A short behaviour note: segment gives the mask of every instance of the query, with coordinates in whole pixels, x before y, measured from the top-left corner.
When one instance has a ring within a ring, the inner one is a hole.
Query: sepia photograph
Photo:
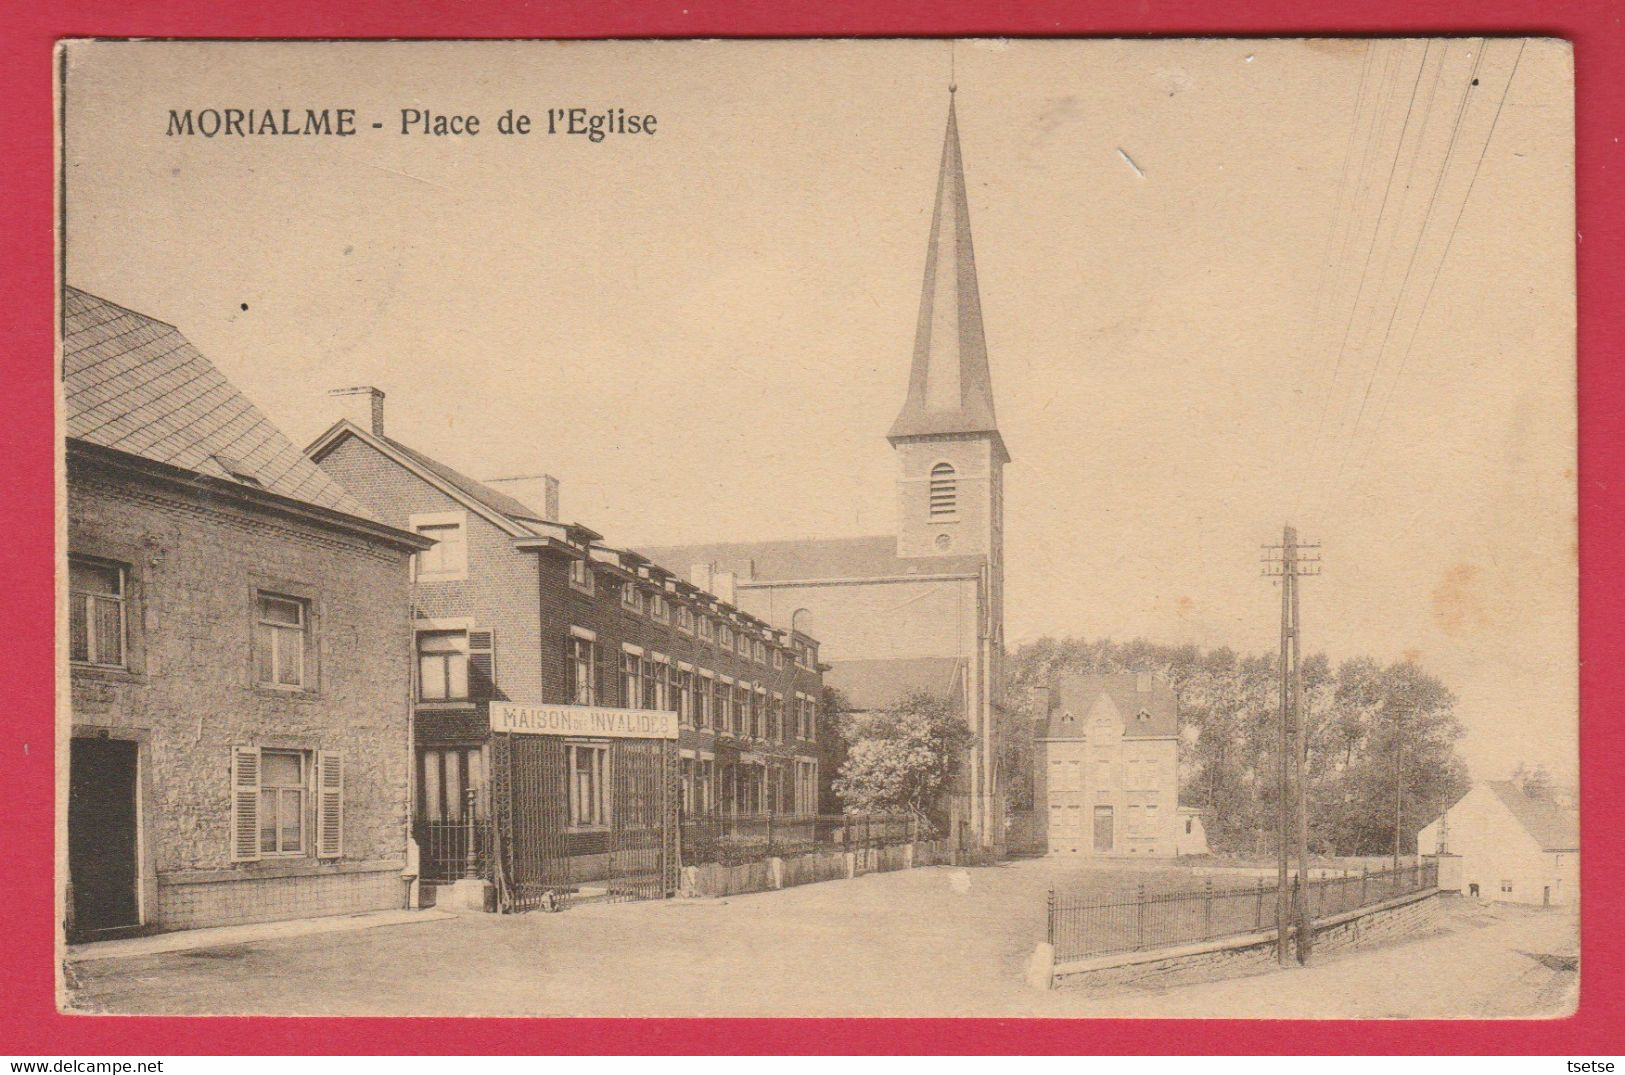
[[[1580,866],[1574,75],[1571,45],[1555,37],[432,41],[64,40],[58,47],[57,1007],[68,1016],[983,1017],[1070,1019],[1558,1019],[1579,1005]]]

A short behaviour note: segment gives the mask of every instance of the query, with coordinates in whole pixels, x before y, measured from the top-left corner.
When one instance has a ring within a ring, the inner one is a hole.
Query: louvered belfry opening
[[[934,519],[949,518],[957,514],[957,478],[955,468],[946,462],[935,465],[932,469],[929,482],[929,516]]]

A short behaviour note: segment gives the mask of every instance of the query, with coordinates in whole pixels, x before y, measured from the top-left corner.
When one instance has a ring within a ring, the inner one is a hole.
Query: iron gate
[[[493,736],[491,782],[498,848],[494,863],[499,905],[504,912],[560,908],[581,899],[631,900],[667,898],[677,891],[679,775],[674,741],[658,739],[567,740],[558,736],[499,733]],[[588,752],[602,752],[602,769],[582,757]]]

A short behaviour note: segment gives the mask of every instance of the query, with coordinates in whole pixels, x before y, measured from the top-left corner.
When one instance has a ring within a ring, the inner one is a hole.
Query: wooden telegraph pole
[[[1319,555],[1305,556],[1302,551],[1320,546],[1299,544],[1294,527],[1285,526],[1280,546],[1264,546],[1264,575],[1282,579],[1282,612],[1280,674],[1280,701],[1277,732],[1278,770],[1277,957],[1282,966],[1288,962],[1288,928],[1296,930],[1298,962],[1307,963],[1312,947],[1312,932],[1307,844],[1307,781],[1306,777],[1307,729],[1301,681],[1301,637],[1297,579],[1319,572]],[[1293,914],[1287,882],[1289,846],[1297,851],[1297,905]]]

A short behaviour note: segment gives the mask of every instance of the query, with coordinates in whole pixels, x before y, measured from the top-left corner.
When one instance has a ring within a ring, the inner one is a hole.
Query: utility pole
[[[1398,872],[1401,852],[1403,791],[1403,761],[1404,729],[1400,710],[1396,706],[1395,713],[1395,731],[1394,774],[1395,784],[1394,817],[1393,870],[1396,877]]]
[[[1303,702],[1301,672],[1301,627],[1299,617],[1298,578],[1319,573],[1319,555],[1304,556],[1303,549],[1318,550],[1318,544],[1299,544],[1294,527],[1285,526],[1280,546],[1264,546],[1264,575],[1282,579],[1282,602],[1280,706],[1277,731],[1278,775],[1277,960],[1284,966],[1288,961],[1287,933],[1289,920],[1295,919],[1298,962],[1307,963],[1312,946],[1312,931],[1307,844],[1307,722]],[[1289,842],[1297,852],[1297,908],[1293,916],[1287,885]],[[1295,823],[1291,812],[1295,804]]]

